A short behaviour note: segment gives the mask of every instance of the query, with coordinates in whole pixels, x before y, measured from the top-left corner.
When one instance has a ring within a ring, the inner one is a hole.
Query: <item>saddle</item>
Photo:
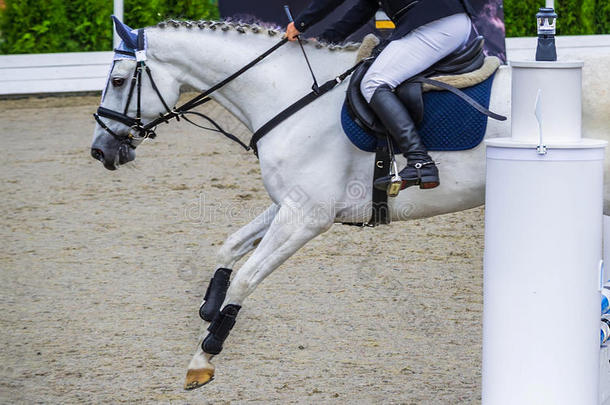
[[[494,119],[505,120],[506,118],[492,112],[478,103],[485,99],[475,96],[483,85],[489,86],[490,80],[500,65],[500,60],[496,57],[485,57],[483,53],[484,37],[477,37],[462,49],[446,57],[416,76],[407,80],[395,89],[396,94],[406,107],[417,126],[424,130],[430,126],[430,116],[438,112],[434,110],[438,104],[432,103],[433,95],[426,97],[427,103],[434,109],[424,114],[424,91],[445,90],[458,96],[479,112]],[[379,41],[374,35],[368,35],[364,40],[358,53],[360,64],[353,73],[349,84],[342,112],[342,124],[347,136],[358,148],[375,153],[374,180],[389,174],[392,159],[390,151],[392,142],[388,142],[387,132],[360,92],[360,82],[374,59],[369,56]],[[373,188],[372,199],[372,215],[367,224],[373,226],[390,223],[388,212],[388,196],[386,191]],[[476,131],[483,137],[485,130],[483,125],[483,131]],[[438,92],[441,99],[446,99],[442,93]],[[478,119],[486,125],[486,120]],[[460,90],[471,87],[464,92]]]
[[[462,49],[451,54],[416,76],[407,80],[397,87],[395,91],[399,98],[405,105],[416,125],[422,122],[424,115],[423,91],[435,90],[449,90],[464,98],[456,88],[470,87],[483,81],[493,74],[500,65],[499,59],[495,57],[485,57],[483,51],[484,37],[478,36]],[[371,58],[365,60],[356,70],[351,77],[346,96],[346,104],[349,115],[356,123],[364,129],[379,137],[385,137],[387,131],[370,108],[360,91],[360,84],[366,72],[375,59]],[[363,43],[363,47],[370,48],[370,44]],[[375,38],[368,38],[369,41],[379,41]],[[471,101],[464,99],[472,105]]]

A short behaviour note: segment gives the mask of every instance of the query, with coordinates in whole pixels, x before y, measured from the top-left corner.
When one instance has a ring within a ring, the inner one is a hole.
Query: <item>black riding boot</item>
[[[426,148],[422,142],[414,123],[406,108],[388,85],[383,85],[377,88],[369,104],[407,159],[407,166],[398,173],[402,179],[401,190],[409,186],[418,185],[422,190],[437,187],[440,183],[437,167],[427,152]],[[379,189],[386,190],[390,182],[390,177],[386,176],[376,180],[374,186]]]

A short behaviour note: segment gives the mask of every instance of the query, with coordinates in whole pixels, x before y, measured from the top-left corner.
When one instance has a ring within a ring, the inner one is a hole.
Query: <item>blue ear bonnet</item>
[[[119,20],[116,16],[112,15],[111,18],[113,19],[116,31],[119,36],[122,40],[126,47],[132,50],[137,50],[137,35],[134,30]]]
[[[112,15],[111,17],[114,23],[116,31],[122,41],[116,49],[120,51],[125,51],[135,54],[133,55],[128,55],[123,53],[115,52],[114,60],[127,59],[135,60],[136,56],[135,55],[136,51],[143,51],[141,56],[145,55],[147,44],[146,35],[143,35],[143,49],[139,49],[138,44],[138,31],[131,28],[119,20],[116,16]]]

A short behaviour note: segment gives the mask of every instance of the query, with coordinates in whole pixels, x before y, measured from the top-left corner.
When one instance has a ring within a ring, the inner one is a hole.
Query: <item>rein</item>
[[[100,106],[93,115],[97,123],[108,133],[116,139],[134,148],[138,145],[134,141],[139,143],[145,139],[156,137],[155,129],[158,124],[167,123],[172,119],[180,120],[182,118],[191,124],[204,129],[219,132],[230,139],[238,143],[247,150],[251,149],[235,136],[225,131],[214,121],[204,114],[190,110],[211,100],[210,95],[247,71],[289,41],[285,38],[230,76],[178,107],[170,109],[158,89],[154,80],[150,68],[145,64],[146,59],[144,41],[144,29],[138,29],[137,34],[137,48],[134,52],[116,49],[115,52],[135,57],[137,62],[136,68],[132,77],[126,105],[123,112],[114,111]],[[166,110],[164,114],[144,125],[141,120],[141,97],[142,75],[143,69],[150,80],[152,87]],[[135,137],[131,131],[122,137],[113,131],[102,121],[101,117],[107,118],[122,123],[138,133]],[[187,113],[204,118],[215,127],[209,128],[197,124],[186,117]],[[127,115],[129,105],[133,96],[134,90],[137,90],[137,103],[136,118]]]
[[[201,113],[190,110],[211,100],[209,96],[241,75],[288,42],[288,39],[284,38],[279,42],[246,65],[225,79],[178,107],[170,109],[161,94],[154,80],[150,68],[145,64],[146,58],[144,29],[138,29],[137,34],[137,49],[133,52],[116,48],[115,52],[136,58],[137,64],[131,80],[126,104],[123,112],[114,111],[100,106],[93,115],[96,121],[105,131],[116,139],[134,148],[145,139],[156,137],[155,127],[161,123],[166,123],[175,118],[178,122],[181,118],[189,123],[200,128],[218,132],[240,145],[246,150],[252,150],[258,158],[257,142],[280,123],[335,87],[348,77],[364,60],[359,62],[340,75],[318,87],[314,76],[313,91],[303,97],[282,111],[265,124],[254,133],[248,145],[244,144],[240,139],[224,130],[211,118]],[[164,114],[144,125],[141,120],[141,99],[142,71],[145,71],[155,92],[166,110]],[[102,121],[101,117],[119,122],[127,126],[131,129],[126,135],[120,136],[113,131]],[[135,89],[137,93],[137,109],[135,118],[126,115]],[[205,127],[194,122],[187,118],[187,114],[196,115],[208,121],[214,128]],[[138,133],[135,137],[132,133],[132,130]]]

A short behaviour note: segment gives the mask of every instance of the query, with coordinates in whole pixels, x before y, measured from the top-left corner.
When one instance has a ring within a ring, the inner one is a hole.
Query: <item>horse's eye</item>
[[[125,79],[123,78],[115,77],[117,78],[112,78],[112,85],[115,87],[121,87],[124,83]]]

